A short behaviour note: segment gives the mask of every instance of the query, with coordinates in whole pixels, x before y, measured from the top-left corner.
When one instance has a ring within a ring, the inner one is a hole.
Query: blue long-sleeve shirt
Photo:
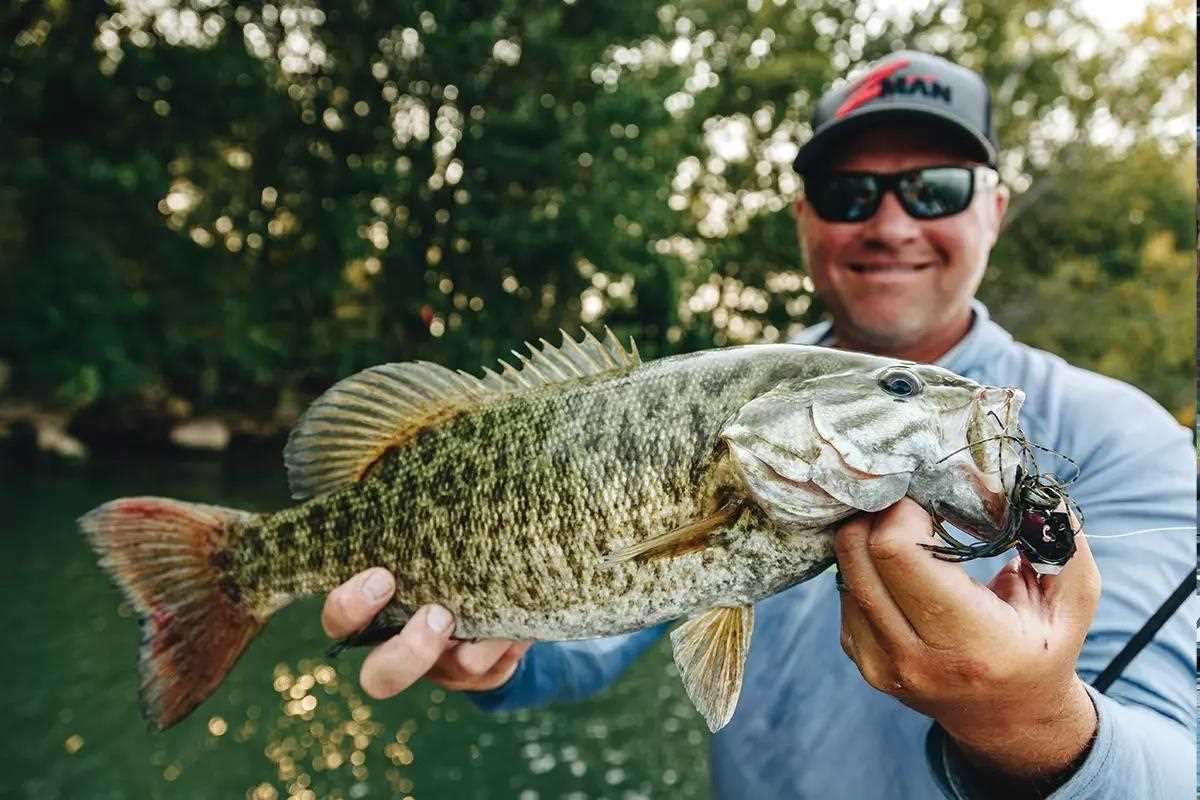
[[[841,649],[839,601],[830,572],[758,603],[740,703],[730,724],[710,739],[715,796],[726,798],[973,798],[973,774],[931,720],[870,687]],[[1192,527],[1196,521],[1196,462],[1189,434],[1147,396],[1128,385],[1070,366],[1060,358],[1016,343],[977,302],[971,331],[939,364],[983,384],[1021,387],[1028,396],[1020,420],[1029,439],[1071,456],[1079,463],[1080,478],[1069,490],[1084,511],[1086,533],[1104,535],[1158,527]],[[1077,772],[1051,796],[1055,799],[1195,798],[1195,627],[1200,605],[1192,595],[1104,695],[1090,691],[1098,713],[1098,734]],[[1079,658],[1078,672],[1087,681],[1096,676],[1196,564],[1195,530],[1172,530],[1114,539],[1089,539],[1104,582],[1099,608]],[[471,697],[484,709],[514,709],[585,697],[609,684],[666,630],[666,625],[623,636],[576,642],[534,644],[504,687]],[[965,564],[968,574],[985,583],[1006,560],[1002,557]],[[801,343],[821,343],[829,337],[827,322],[804,332]],[[1072,469],[1041,456],[1042,466],[1067,479]]]

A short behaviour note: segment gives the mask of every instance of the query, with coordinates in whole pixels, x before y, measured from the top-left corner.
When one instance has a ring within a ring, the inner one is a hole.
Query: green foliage
[[[1194,177],[1191,153],[1166,160],[1153,144],[1141,144],[1120,155],[1095,149],[1080,152],[1078,162],[1047,186],[1035,210],[1018,218],[1001,239],[981,293],[998,320],[1029,344],[1059,353],[1108,375],[1119,376],[1150,393],[1187,425],[1195,422],[1194,372],[1195,276],[1194,270],[1195,220],[1191,196]]]
[[[0,361],[9,369],[8,393],[77,409],[102,401],[176,397],[202,407],[263,413],[374,362],[422,358],[473,369],[521,341],[603,322],[637,338],[647,356],[726,343],[783,338],[821,313],[803,279],[788,207],[799,188],[789,164],[814,98],[842,71],[904,45],[928,49],[982,70],[994,87],[1007,178],[1020,210],[996,255],[985,296],[1019,337],[1142,385],[1183,417],[1190,404],[1192,190],[1185,178],[1192,90],[1190,8],[1178,0],[1153,8],[1122,44],[1069,6],[1047,0],[934,2],[907,16],[870,2],[724,3],[448,2],[261,6],[177,0],[159,5],[89,2],[19,5],[0,21],[0,139],[8,151],[0,163]],[[1118,65],[1107,55],[1118,46],[1145,55]],[[1078,313],[1097,323],[1095,332],[1074,323]]]

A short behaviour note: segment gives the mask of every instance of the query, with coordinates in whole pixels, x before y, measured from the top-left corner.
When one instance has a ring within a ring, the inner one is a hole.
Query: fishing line
[[[1148,533],[1168,531],[1194,531],[1198,528],[1194,526],[1172,526],[1142,529],[1129,532],[1113,534],[1083,534],[1090,539],[1112,539],[1121,538]]]
[[[959,453],[981,444],[999,440],[1010,440],[1019,444],[1026,455],[1032,457],[1027,448],[1032,447],[1060,458],[1071,464],[1074,473],[1070,479],[1060,485],[1064,488],[1072,484],[1078,479],[1080,472],[1079,464],[1072,458],[1058,451],[1031,441],[1025,437],[1002,433],[971,442],[949,453],[935,463],[941,463]],[[1039,473],[1033,473],[1033,475],[1040,477]]]

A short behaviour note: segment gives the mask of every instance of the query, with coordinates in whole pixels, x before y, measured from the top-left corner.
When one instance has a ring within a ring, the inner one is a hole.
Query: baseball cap
[[[856,131],[897,121],[924,121],[944,128],[948,134],[972,149],[983,163],[996,167],[997,147],[992,124],[990,91],[980,75],[938,56],[912,51],[898,51],[874,62],[863,76],[823,95],[817,103],[812,117],[813,135],[799,150],[793,165],[797,173],[802,175],[820,167],[831,146]]]

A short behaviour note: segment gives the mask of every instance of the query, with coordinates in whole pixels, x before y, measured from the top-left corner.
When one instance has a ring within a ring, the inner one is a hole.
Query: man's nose
[[[865,222],[864,236],[867,240],[889,245],[905,242],[917,238],[920,232],[919,222],[907,213],[893,192],[886,191],[875,214]]]

